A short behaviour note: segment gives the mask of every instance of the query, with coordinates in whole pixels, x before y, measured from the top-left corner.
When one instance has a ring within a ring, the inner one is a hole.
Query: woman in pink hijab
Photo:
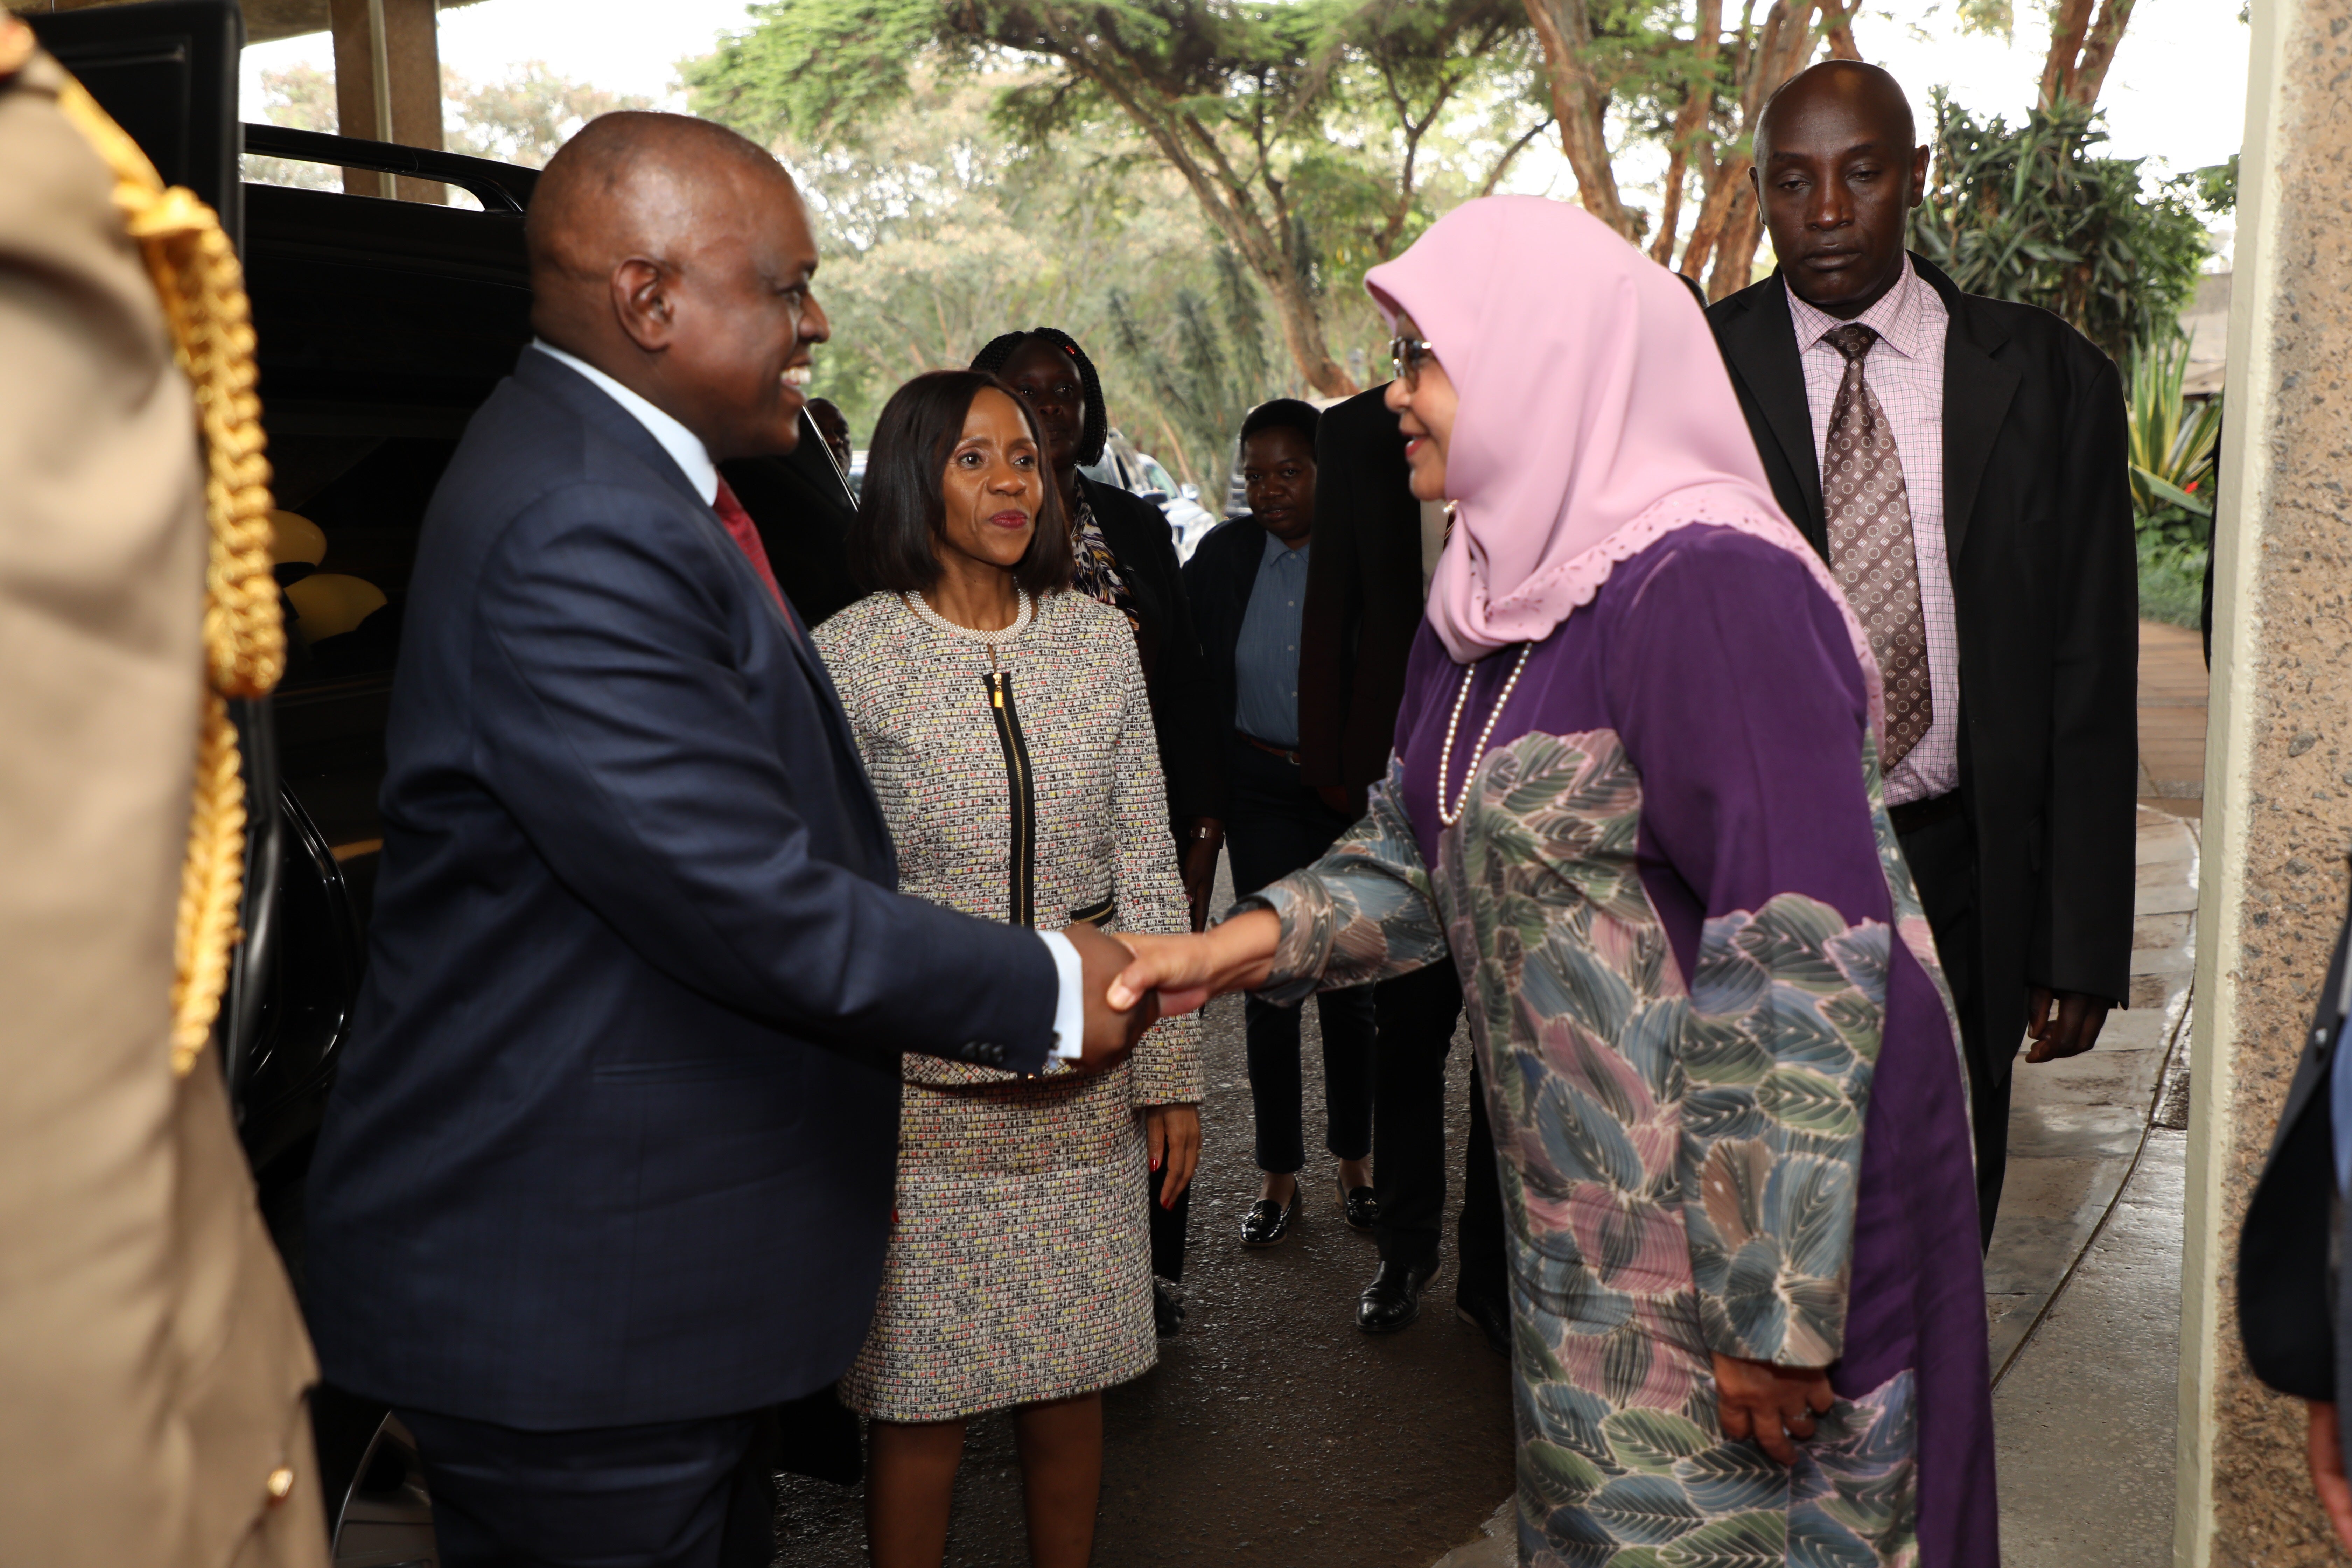
[[[1462,972],[1512,1223],[1520,1556],[1528,1564],[1798,1563],[1990,1568],[1998,1562],[1985,1323],[1964,1073],[1933,944],[1880,798],[1877,679],[1864,637],[1819,561],[1775,508],[1714,342],[1686,287],[1582,211],[1533,197],[1465,203],[1367,280],[1398,334],[1393,384],[1417,497],[1451,501],[1455,518],[1410,668],[1390,772],[1364,819],[1319,863],[1264,890],[1205,936],[1127,940],[1138,953],[1111,1003],[1155,987],[1171,1010],[1238,987],[1284,1001],[1449,960]]]

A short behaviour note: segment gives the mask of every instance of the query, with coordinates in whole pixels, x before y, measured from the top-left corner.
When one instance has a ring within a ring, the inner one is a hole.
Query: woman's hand
[[[1834,1401],[1826,1369],[1795,1368],[1716,1354],[1712,1358],[1718,1399],[1718,1417],[1722,1432],[1727,1439],[1751,1438],[1780,1464],[1793,1464],[1797,1442],[1810,1439],[1815,1433],[1818,1415],[1828,1412]]]
[[[1256,907],[1199,935],[1163,936],[1121,931],[1114,938],[1128,948],[1133,959],[1108,986],[1108,1005],[1119,1013],[1135,1006],[1139,998],[1157,990],[1160,1016],[1192,1011],[1217,994],[1264,984],[1280,937],[1280,920],[1269,910]]]
[[[1215,880],[1216,866],[1223,840],[1223,823],[1217,818],[1196,817],[1184,824],[1184,843],[1181,864],[1181,878],[1187,900],[1192,930],[1197,933],[1205,929]]]
[[[1145,1109],[1145,1129],[1151,1170],[1164,1172],[1158,1199],[1164,1209],[1172,1209],[1187,1187],[1197,1167],[1201,1145],[1201,1124],[1197,1107],[1190,1104],[1152,1105]]]

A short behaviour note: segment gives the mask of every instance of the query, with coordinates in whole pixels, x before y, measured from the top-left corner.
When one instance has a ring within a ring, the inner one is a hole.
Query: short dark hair
[[[1028,405],[999,378],[981,372],[945,370],[919,374],[898,389],[884,406],[874,431],[856,519],[845,542],[851,576],[867,592],[919,592],[936,584],[941,572],[937,542],[944,525],[944,471],[974,399],[986,389],[1003,393],[1013,402],[1040,452],[1044,498],[1029,547],[1014,569],[1015,582],[1038,597],[1070,587],[1074,551],[1058,487],[1042,460],[1045,446]]]
[[[1312,453],[1319,423],[1319,412],[1310,404],[1296,398],[1277,398],[1258,405],[1246,416],[1241,427],[1239,439],[1245,443],[1252,436],[1271,428],[1287,428],[1298,432]]]
[[[1004,333],[988,342],[972,360],[971,369],[997,376],[1015,355],[1033,342],[1043,342],[1073,360],[1079,374],[1084,410],[1081,436],[1075,459],[1080,467],[1101,460],[1108,432],[1107,407],[1097,370],[1073,337],[1055,327],[1037,327],[1025,331]]]

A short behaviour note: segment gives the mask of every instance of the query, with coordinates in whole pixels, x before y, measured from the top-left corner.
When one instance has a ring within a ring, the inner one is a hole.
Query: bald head
[[[682,115],[624,111],[594,119],[552,157],[537,184],[526,222],[536,332],[605,372],[686,424],[719,458],[788,450],[796,437],[808,347],[825,339],[826,324],[809,292],[818,258],[803,204],[790,176],[772,154],[730,129]]]
[[[1916,130],[1910,104],[1897,79],[1883,68],[1860,61],[1834,59],[1820,62],[1790,79],[1769,100],[1756,131],[1757,163],[1765,163],[1779,124],[1802,117],[1821,107],[1834,107],[1850,118],[1872,125],[1888,144],[1907,150],[1915,144]]]
[[[1914,116],[1899,83],[1882,68],[1857,61],[1833,60],[1812,66],[1776,92],[1759,121],[1750,176],[1785,279],[1798,297],[1836,317],[1850,320],[1868,310],[1902,279],[1907,214],[1923,197],[1929,149],[1914,144]]]

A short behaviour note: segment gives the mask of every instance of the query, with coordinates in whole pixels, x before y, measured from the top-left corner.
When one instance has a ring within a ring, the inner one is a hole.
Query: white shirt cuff
[[[1057,972],[1058,992],[1054,1025],[1055,1041],[1050,1056],[1057,1059],[1075,1062],[1083,1055],[1085,1016],[1082,961],[1074,944],[1060,931],[1038,932],[1051,953]]]

